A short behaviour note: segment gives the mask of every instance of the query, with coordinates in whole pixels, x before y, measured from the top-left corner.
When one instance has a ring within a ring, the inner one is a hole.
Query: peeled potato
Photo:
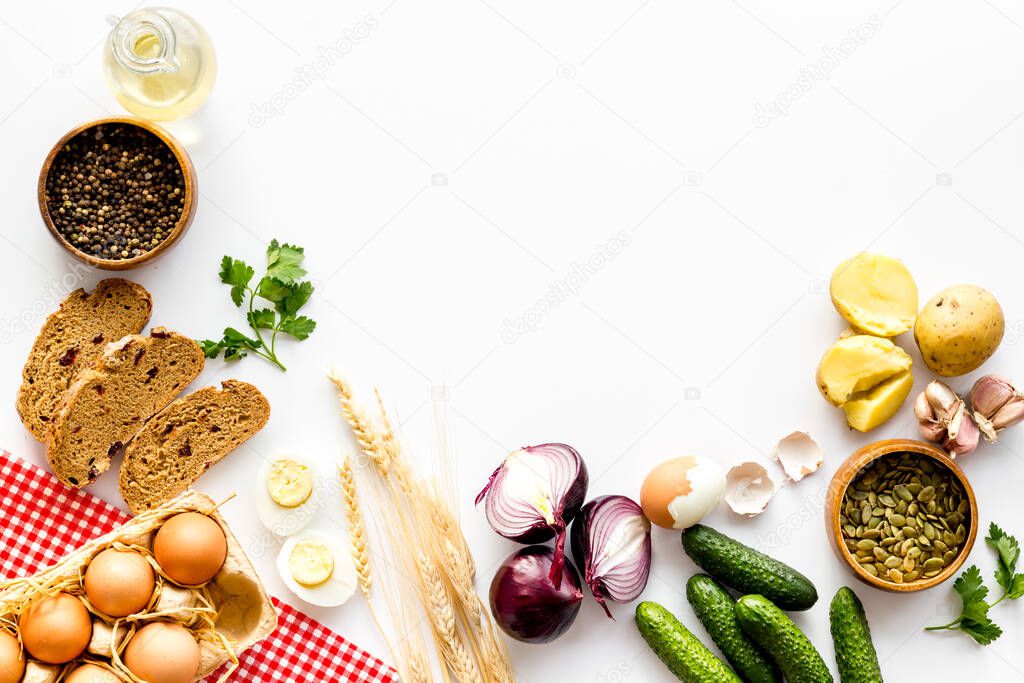
[[[943,290],[928,302],[921,311],[914,327],[914,336],[926,365],[940,376],[959,376],[975,370],[993,354],[1001,342],[1005,331],[1005,321],[1002,309],[993,295],[985,289],[972,285],[956,285]]]
[[[918,307],[918,294],[916,284],[906,267],[898,260],[879,254],[860,253],[840,264],[831,275],[830,294],[834,306],[853,328],[868,334],[883,337],[893,337],[907,331],[913,326]]]
[[[855,394],[868,391],[896,374],[911,370],[912,360],[908,354],[888,339],[866,335],[854,335],[839,340],[832,344],[821,359],[817,372],[817,384],[823,396],[835,406],[842,406]]]
[[[913,377],[909,370],[893,376],[867,391],[854,395],[842,405],[849,426],[861,432],[867,432],[888,420],[897,412],[909,395],[913,385]]]

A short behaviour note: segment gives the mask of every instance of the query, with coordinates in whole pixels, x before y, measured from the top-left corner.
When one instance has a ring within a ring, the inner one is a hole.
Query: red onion
[[[579,611],[583,595],[577,572],[570,562],[565,561],[561,564],[559,588],[550,580],[549,575],[554,565],[555,555],[550,547],[534,545],[522,549],[508,557],[499,568],[490,586],[490,606],[496,622],[511,638],[528,643],[546,643],[558,638],[573,624]]]
[[[622,495],[605,495],[588,502],[582,509],[572,526],[571,543],[574,559],[583,572],[583,580],[608,616],[613,617],[606,604],[606,599],[619,603],[627,603],[639,597],[647,583],[651,567],[651,549],[650,524],[637,503]]]
[[[491,527],[499,535],[524,544],[539,543],[555,538],[554,558],[550,576],[556,588],[560,585],[567,525],[578,512],[585,498],[589,479],[587,469],[578,452],[566,444],[550,443],[536,446],[528,446],[511,453],[492,474],[484,488],[476,498],[477,505],[486,497],[485,513]]]

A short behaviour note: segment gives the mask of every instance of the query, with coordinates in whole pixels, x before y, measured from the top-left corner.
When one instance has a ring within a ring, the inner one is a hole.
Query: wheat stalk
[[[361,450],[382,470],[382,475],[387,473],[387,462],[382,457],[379,440],[373,428],[372,424],[355,404],[350,385],[337,371],[332,370],[328,377],[336,387],[343,415],[346,421],[350,426]]]
[[[482,683],[482,679],[475,663],[462,641],[458,631],[456,619],[448,593],[437,569],[421,551],[416,558],[416,563],[429,617],[438,639],[438,644],[446,662],[458,681]]]
[[[369,555],[366,537],[366,531],[361,512],[355,480],[350,458],[346,457],[338,467],[339,476],[342,486],[342,491],[351,540],[352,557],[355,564],[360,587],[366,598],[370,598],[373,579],[369,562]]]
[[[392,593],[384,586],[393,625],[409,625],[415,602],[426,614],[445,680],[463,683],[511,683],[514,679],[505,646],[474,587],[475,564],[450,501],[454,488],[450,485],[441,489],[435,479],[424,479],[415,472],[403,452],[379,392],[375,393],[380,412],[379,423],[369,420],[355,402],[350,385],[338,372],[328,375],[338,392],[342,415],[352,429],[359,447],[373,462],[369,472],[379,474],[378,485],[371,488],[379,526],[387,532],[394,568],[385,560],[384,566],[402,598],[397,607],[392,602]],[[374,583],[365,542],[366,538],[352,467],[348,460],[338,468],[352,537],[352,552],[361,589],[369,602]],[[406,681],[431,681],[431,670],[422,643],[421,631],[414,625],[399,644],[405,657],[398,661]],[[379,621],[375,625],[387,641]],[[447,455],[447,445],[442,443],[442,451]],[[450,469],[442,470],[450,478]]]

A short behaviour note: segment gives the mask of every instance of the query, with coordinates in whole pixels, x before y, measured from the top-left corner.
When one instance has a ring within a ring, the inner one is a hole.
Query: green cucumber
[[[877,655],[871,638],[869,625],[862,604],[854,592],[849,587],[843,587],[838,590],[831,603],[830,610],[830,625],[841,683],[883,683]]]
[[[759,594],[765,596],[779,607],[786,610],[806,610],[815,604],[818,598],[817,591],[809,579],[791,567],[751,548],[711,528],[698,524],[682,531],[682,544],[685,551],[696,564],[718,581],[744,594]]]
[[[766,657],[757,644],[748,638],[739,625],[735,612],[735,601],[727,591],[711,577],[704,574],[698,574],[690,577],[686,587],[686,595],[695,613],[713,640],[732,666],[744,680],[753,683],[781,683],[782,677],[776,665]]]
[[[824,661],[813,645],[792,620],[778,607],[762,595],[747,595],[739,598],[735,608],[737,619],[742,629],[775,660],[789,683],[830,683],[834,680]]]
[[[718,683],[742,683],[735,673],[718,658],[705,646],[670,612],[658,603],[650,602],[640,602],[636,608],[635,619],[640,633],[654,652],[677,678],[685,683],[703,683],[711,681]]]

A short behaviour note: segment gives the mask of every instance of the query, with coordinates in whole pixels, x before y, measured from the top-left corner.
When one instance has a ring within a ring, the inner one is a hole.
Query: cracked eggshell
[[[762,513],[778,489],[764,466],[759,463],[751,461],[742,463],[731,468],[726,475],[726,485],[723,499],[735,514],[751,517]]]
[[[807,475],[816,472],[823,463],[824,453],[820,446],[806,432],[795,431],[780,440],[775,448],[774,455],[779,462],[787,476],[793,481],[800,481]]]
[[[654,468],[646,477],[641,487],[640,500],[644,514],[653,523],[664,528],[684,530],[697,523],[715,508],[721,499],[726,484],[724,469],[714,460],[697,456],[685,456],[665,461]]]

